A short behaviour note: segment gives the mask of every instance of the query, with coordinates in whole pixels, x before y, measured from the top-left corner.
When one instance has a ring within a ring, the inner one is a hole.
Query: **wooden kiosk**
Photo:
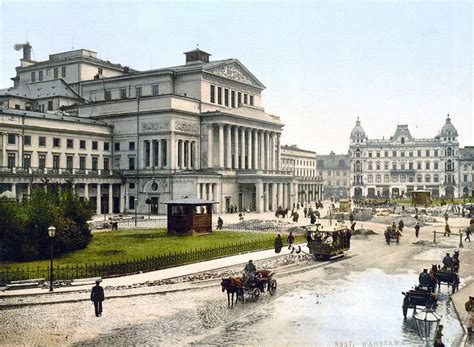
[[[423,206],[427,207],[427,206],[431,205],[431,196],[430,191],[426,190],[414,190],[416,191],[412,191],[412,205],[416,207],[417,206]]]
[[[187,235],[211,233],[212,231],[212,205],[218,203],[212,201],[193,198],[184,198],[182,199],[174,200],[163,203],[168,205],[167,212],[167,234],[172,235]]]

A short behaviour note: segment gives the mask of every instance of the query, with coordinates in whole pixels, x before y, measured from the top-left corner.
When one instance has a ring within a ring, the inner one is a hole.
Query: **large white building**
[[[459,149],[460,154],[459,165],[459,179],[458,177],[459,185],[459,190],[461,197],[465,198],[469,197],[474,198],[474,146],[468,146]]]
[[[459,157],[459,148],[457,131],[448,115],[445,122],[438,134],[432,138],[420,139],[415,138],[411,135],[407,125],[398,125],[394,134],[386,139],[369,139],[361,125],[358,118],[350,136],[350,147],[351,195],[355,197],[393,197],[408,196],[411,191],[419,189],[426,189],[431,191],[433,197],[457,197],[461,196],[458,183]]]
[[[40,62],[31,61],[31,47],[27,44],[14,81],[14,87],[0,92],[0,101],[3,105],[2,134],[3,171],[14,173],[1,176],[2,191],[27,186],[30,180],[18,174],[28,167],[24,165],[26,153],[21,145],[8,144],[9,139],[14,136],[20,141],[29,133],[33,142],[45,136],[52,146],[45,148],[44,177],[62,180],[66,171],[85,197],[97,197],[108,204],[97,205],[97,212],[149,212],[145,200],[150,200],[152,213],[167,213],[163,202],[187,196],[215,200],[218,213],[228,211],[231,205],[260,212],[293,206],[298,197],[300,180],[294,177],[294,171],[282,171],[280,138],[283,126],[279,117],[266,113],[262,105],[263,84],[237,59],[210,61],[210,54],[198,49],[186,53],[185,65],[139,72],[123,66],[98,59],[96,53],[84,49],[50,55],[48,60]],[[39,156],[42,149],[35,142],[31,148],[32,161],[28,171],[40,170]],[[90,185],[83,185],[84,172],[107,181],[89,180]],[[8,117],[15,118],[16,126],[7,122]],[[108,133],[105,139],[97,137],[100,132]],[[87,124],[90,128],[80,129],[79,124]],[[51,123],[34,124],[39,119]],[[14,192],[17,197],[21,196],[18,189]],[[74,147],[68,148],[71,139]]]

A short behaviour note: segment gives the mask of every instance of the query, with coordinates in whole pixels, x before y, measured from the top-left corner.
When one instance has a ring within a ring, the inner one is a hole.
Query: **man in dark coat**
[[[288,249],[291,249],[291,247],[294,242],[294,235],[293,237],[292,232],[290,232],[287,238],[288,244],[288,246],[289,244]]]
[[[415,235],[417,239],[419,235],[420,226],[418,221],[415,226]]]
[[[96,280],[96,285],[92,288],[91,295],[91,300],[94,304],[95,312],[96,317],[97,317],[101,316],[102,312],[102,302],[105,298],[103,289],[100,285],[100,279]]]
[[[276,253],[280,253],[283,246],[283,243],[280,234],[278,234],[275,240],[274,245],[275,251]]]
[[[398,226],[401,232],[403,232],[404,224],[403,220],[400,220]]]
[[[452,268],[454,267],[454,263],[449,253],[446,253],[446,255],[443,259],[443,268]]]
[[[427,269],[423,269],[423,271],[419,276],[419,284],[426,287],[430,286],[431,282],[431,279],[427,271],[428,271]]]

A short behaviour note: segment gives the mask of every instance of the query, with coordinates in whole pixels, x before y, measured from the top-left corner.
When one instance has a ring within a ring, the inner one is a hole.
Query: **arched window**
[[[453,169],[453,164],[451,160],[448,160],[446,166],[446,170],[448,171],[452,171]]]
[[[425,177],[425,182],[429,183],[430,181],[431,183],[431,175],[430,174],[426,174]]]
[[[357,158],[361,157],[361,153],[360,149],[356,149],[355,154],[355,155]]]
[[[357,161],[355,165],[355,172],[361,172],[361,165],[360,161]]]
[[[450,147],[448,147],[446,152],[446,156],[452,156],[453,154],[452,148]]]
[[[401,137],[401,144],[404,144],[405,142],[405,138],[403,137]]]

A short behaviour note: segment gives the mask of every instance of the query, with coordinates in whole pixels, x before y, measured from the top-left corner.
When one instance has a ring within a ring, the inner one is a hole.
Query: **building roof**
[[[390,139],[395,141],[403,137],[407,139],[412,140],[412,136],[408,128],[408,125],[404,125],[406,124],[402,125],[397,125],[397,128],[394,134]]]
[[[213,204],[217,204],[219,203],[214,201],[201,199],[193,198],[185,198],[181,199],[178,199],[165,202],[161,204],[172,204],[191,205],[196,205]]]
[[[459,148],[460,159],[463,160],[474,160],[474,146],[467,146],[463,148]]]
[[[317,152],[303,149],[301,149],[295,145],[282,145],[281,148],[282,150],[286,150],[293,151],[302,152],[310,154],[312,154],[316,155],[316,153]]]
[[[29,83],[25,83],[20,85],[16,88],[10,88],[4,91],[3,95],[7,95],[30,99],[40,99],[56,97],[62,97],[83,100],[63,79],[55,79],[51,80]]]
[[[351,133],[350,138],[353,139],[362,139],[366,138],[365,132],[361,125],[361,123],[359,119],[359,117],[357,117],[356,124],[352,130]]]
[[[446,123],[443,126],[441,130],[440,135],[444,137],[449,136],[458,136],[457,130],[451,122],[451,120],[449,114],[448,114],[446,119]]]

